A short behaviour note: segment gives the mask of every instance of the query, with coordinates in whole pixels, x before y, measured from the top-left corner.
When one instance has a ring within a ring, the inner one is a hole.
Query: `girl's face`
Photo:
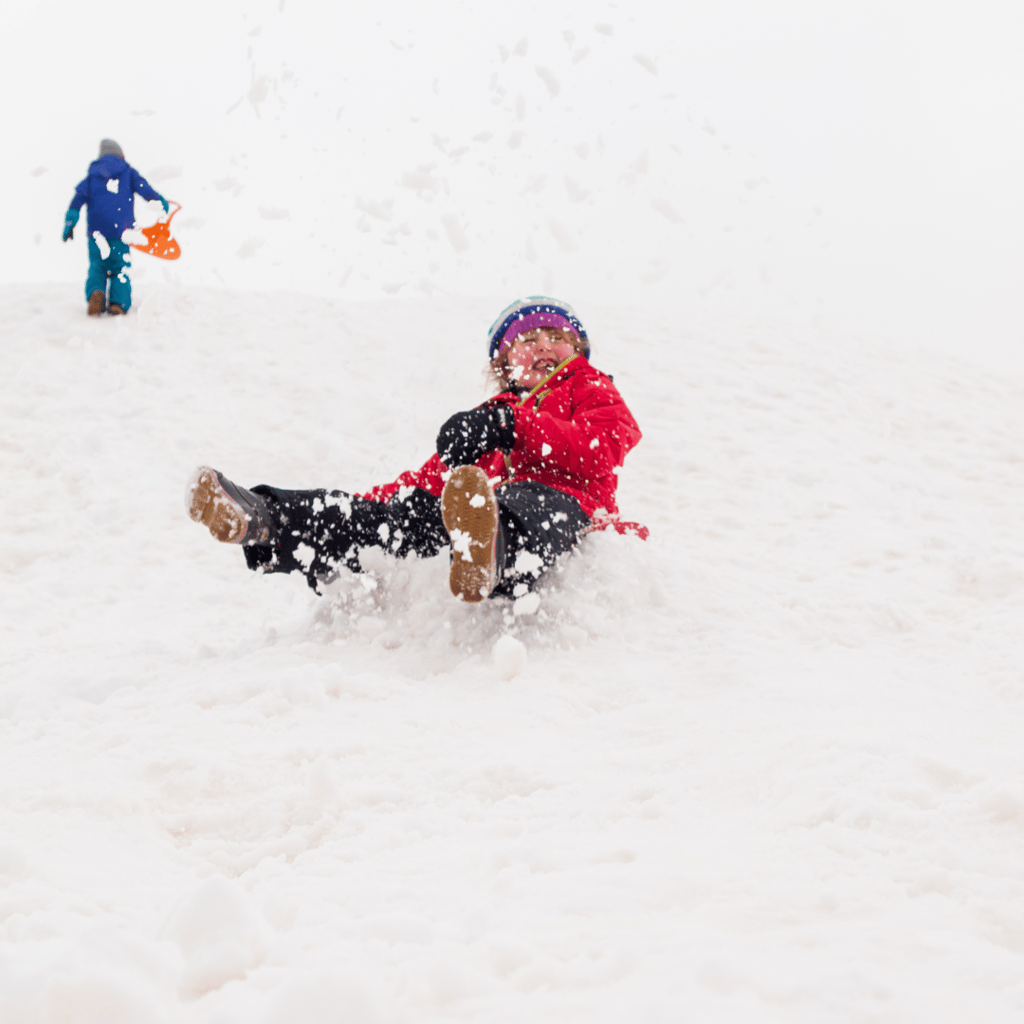
[[[573,337],[570,333],[556,328],[540,327],[519,336],[507,351],[507,377],[522,386],[531,389],[541,382],[554,368],[574,354],[576,350]]]

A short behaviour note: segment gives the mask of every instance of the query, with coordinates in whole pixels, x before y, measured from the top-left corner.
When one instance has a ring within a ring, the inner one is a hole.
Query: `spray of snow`
[[[92,237],[99,251],[101,258],[105,260],[110,256],[111,248],[107,239],[100,231],[96,230],[92,232]]]

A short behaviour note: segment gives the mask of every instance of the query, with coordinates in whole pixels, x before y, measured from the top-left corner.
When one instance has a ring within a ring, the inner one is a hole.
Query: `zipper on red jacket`
[[[523,408],[524,404],[536,395],[535,408],[539,407],[540,402],[550,393],[550,389],[538,395],[537,393],[549,382],[579,354],[574,352],[571,356],[559,364],[525,396],[515,404]],[[502,483],[510,482],[515,473],[511,460],[511,453],[503,453],[504,459],[509,480]]]
[[[523,407],[527,401],[533,397],[565,367],[574,359],[579,355],[575,353],[558,365],[521,400],[517,404]],[[540,402],[550,392],[550,388],[548,391],[538,396],[536,400],[535,408]]]

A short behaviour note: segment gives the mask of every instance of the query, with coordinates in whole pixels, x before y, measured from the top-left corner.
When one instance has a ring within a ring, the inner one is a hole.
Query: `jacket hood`
[[[118,177],[128,165],[124,159],[113,154],[106,154],[92,162],[89,167],[89,175],[96,175],[107,178]]]

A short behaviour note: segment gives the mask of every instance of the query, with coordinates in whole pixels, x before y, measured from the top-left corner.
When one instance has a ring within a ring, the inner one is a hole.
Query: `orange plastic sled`
[[[141,245],[132,243],[132,247],[142,252],[150,254],[163,259],[172,260],[179,258],[181,254],[181,249],[177,242],[170,234],[170,222],[181,208],[180,204],[171,201],[175,208],[166,220],[158,222],[151,226],[140,229],[148,238],[148,245]]]

